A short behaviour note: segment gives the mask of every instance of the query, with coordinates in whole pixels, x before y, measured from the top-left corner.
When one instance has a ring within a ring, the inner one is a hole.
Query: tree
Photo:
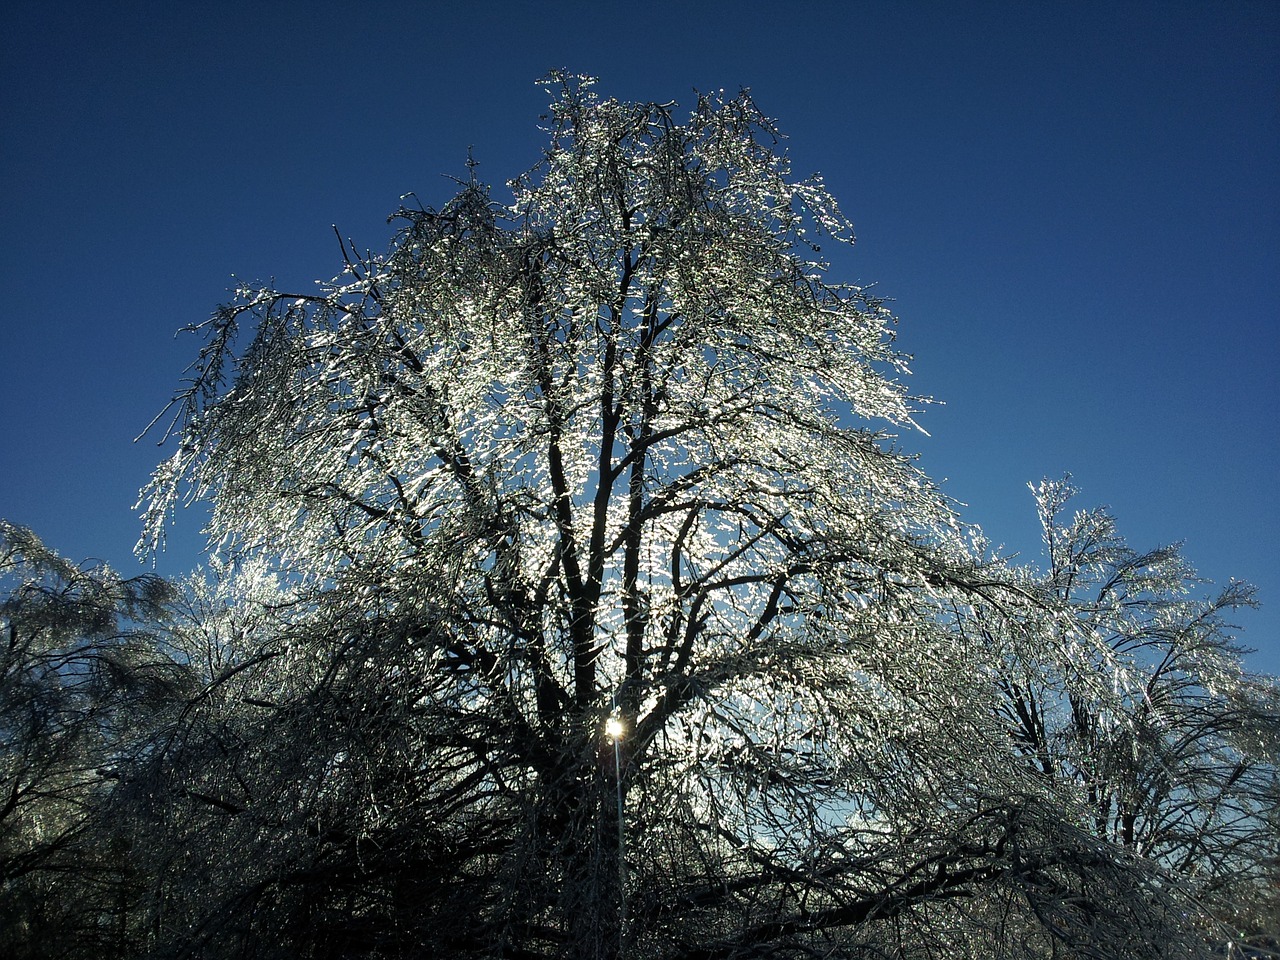
[[[1076,491],[1068,479],[1042,482],[1035,490],[1048,568],[1026,587],[1036,598],[1031,647],[990,635],[991,623],[1007,630],[1009,622],[978,608],[979,629],[1011,657],[998,683],[1007,698],[1002,708],[1016,746],[1041,776],[1075,794],[1080,816],[1094,834],[1129,855],[1156,862],[1181,879],[1232,928],[1234,942],[1280,933],[1280,838],[1273,820],[1280,798],[1275,760],[1280,754],[1280,691],[1274,679],[1245,673],[1227,616],[1254,603],[1252,588],[1236,581],[1206,600],[1195,595],[1199,584],[1176,544],[1141,553],[1130,549],[1105,509],[1065,513]],[[1044,638],[1058,637],[1057,657],[1045,658]]]
[[[281,583],[268,639],[226,666],[168,741],[147,790],[175,799],[142,825],[204,845],[151,923],[161,955],[602,957],[893,956],[1194,956],[1204,941],[1185,917],[1196,908],[1152,861],[1116,856],[1009,736],[1005,654],[970,624],[978,607],[1018,624],[1034,599],[1008,571],[978,561],[948,503],[897,446],[894,432],[914,426],[889,310],[865,289],[828,282],[818,242],[852,240],[852,228],[820,181],[793,179],[775,129],[747,96],[701,98],[684,124],[665,105],[600,100],[584,78],[553,76],[547,150],[501,205],[472,175],[442,209],[399,209],[400,231],[387,256],[345,254],[346,271],[316,294],[244,288],[202,328],[209,339],[175,408],[178,447],[152,484],[148,527],[155,538],[185,486],[212,504],[211,537],[237,555],[271,563]],[[1035,656],[1057,656],[1054,635],[1027,637]],[[1070,909],[1048,910],[1051,885],[1074,892]]]
[[[187,690],[184,668],[161,653],[150,630],[161,619],[170,594],[168,585],[157,577],[122,578],[105,566],[78,568],[47,548],[29,529],[0,520],[0,638],[0,953],[10,957],[117,957],[134,881],[118,839],[97,817],[102,805],[124,773],[123,764],[166,708]]]

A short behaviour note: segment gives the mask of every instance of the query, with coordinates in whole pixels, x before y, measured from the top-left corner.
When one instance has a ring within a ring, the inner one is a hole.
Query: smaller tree
[[[1066,514],[1076,490],[1067,478],[1034,486],[1048,570],[1032,575],[1033,617],[1019,625],[1032,644],[1008,632],[1000,641],[1010,653],[1009,667],[1001,681],[1003,714],[1016,747],[1041,777],[1068,794],[1084,828],[1119,850],[1118,857],[1146,860],[1186,886],[1211,916],[1232,929],[1232,940],[1278,932],[1280,877],[1274,812],[1280,805],[1276,760],[1280,753],[1280,690],[1274,678],[1247,673],[1228,618],[1254,603],[1252,587],[1235,581],[1210,598],[1197,595],[1202,585],[1175,545],[1137,553],[1119,535],[1114,518],[1103,508]],[[1045,638],[1054,638],[1059,655],[1045,660]],[[989,610],[978,612],[991,640]]]
[[[94,814],[122,773],[117,767],[161,705],[172,703],[184,684],[184,668],[161,653],[149,628],[162,620],[170,588],[156,576],[123,579],[106,566],[78,567],[57,555],[26,528],[0,520],[0,582],[6,593],[0,604],[0,954],[7,956],[112,956],[120,946],[116,935],[128,897],[129,879],[123,853]]]

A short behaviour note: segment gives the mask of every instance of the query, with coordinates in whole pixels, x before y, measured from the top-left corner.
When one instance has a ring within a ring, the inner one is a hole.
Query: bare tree
[[[974,608],[1024,624],[1043,606],[1010,573],[977,562],[952,511],[893,436],[914,425],[889,309],[866,290],[827,281],[818,243],[852,240],[851,227],[819,180],[793,179],[773,125],[747,96],[702,98],[683,124],[668,105],[599,100],[589,80],[555,75],[546,154],[501,203],[472,177],[442,209],[400,209],[401,230],[387,256],[346,255],[345,273],[316,293],[246,288],[203,327],[209,340],[174,411],[178,448],[151,486],[150,530],[156,536],[185,486],[212,504],[212,536],[238,555],[269,562],[281,582],[270,643],[224,668],[158,755],[150,795],[176,798],[150,821],[207,851],[198,865],[171,858],[168,902],[153,920],[155,950],[166,955],[607,957],[888,956],[1192,956],[1202,947],[1181,893],[1150,860],[1118,857],[1008,734],[1007,653],[972,625]],[[1059,655],[1056,633],[1025,638],[1042,659]]]
[[[99,820],[98,811],[124,773],[121,763],[188,688],[185,670],[158,649],[153,629],[163,618],[170,587],[156,577],[123,579],[105,566],[79,567],[58,556],[26,528],[0,520],[0,731],[0,953],[10,957],[115,956],[122,941],[119,931],[130,903],[132,880],[118,842]]]
[[[1254,602],[1251,587],[1235,581],[1213,597],[1200,597],[1202,587],[1176,545],[1139,553],[1128,546],[1105,509],[1065,513],[1076,490],[1067,478],[1035,487],[1047,569],[1032,573],[1027,588],[1037,599],[1033,619],[1016,624],[1032,638],[1030,645],[997,641],[1011,656],[999,684],[1006,696],[1002,709],[1018,749],[1038,773],[1073,796],[1079,818],[1096,835],[1127,855],[1157,864],[1186,883],[1190,892],[1224,925],[1215,935],[1237,944],[1279,934],[1280,844],[1273,813],[1280,804],[1276,760],[1280,753],[1280,691],[1274,678],[1246,673],[1227,617]],[[1010,623],[978,608],[981,629]]]

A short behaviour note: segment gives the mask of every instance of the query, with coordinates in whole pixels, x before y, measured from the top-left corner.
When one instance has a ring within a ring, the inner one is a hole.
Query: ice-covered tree
[[[951,509],[894,438],[914,423],[889,309],[867,290],[828,281],[818,244],[852,240],[851,227],[819,180],[793,178],[773,125],[746,95],[701,97],[686,122],[668,105],[599,99],[588,80],[556,75],[544,157],[500,199],[472,177],[440,209],[400,209],[401,228],[387,256],[347,256],[344,274],[315,292],[245,289],[203,327],[208,339],[172,424],[179,445],[150,488],[151,536],[185,492],[212,504],[211,537],[232,555],[268,560],[282,584],[271,635],[211,679],[219,698],[205,698],[167,743],[160,785],[183,806],[155,816],[220,844],[167,891],[152,923],[157,949],[210,955],[599,957],[894,956],[1190,956],[1198,947],[1179,890],[1147,859],[1124,860],[1079,821],[1072,796],[1026,760],[1005,719],[1007,652],[971,624],[975,609],[1024,625],[1036,600],[1014,577],[976,562]],[[1048,911],[1043,901],[1054,876],[1082,905]],[[1044,658],[1061,648],[1052,636],[1024,638]]]
[[[134,893],[119,843],[98,815],[114,787],[127,773],[127,760],[191,687],[184,667],[160,650],[155,633],[170,595],[169,586],[156,577],[123,578],[105,566],[75,566],[46,546],[28,529],[0,519],[0,954],[7,957],[110,956],[118,940],[116,933]]]
[[[978,606],[976,624],[1010,658],[997,683],[1007,698],[1001,707],[1018,750],[1045,780],[1074,795],[1082,822],[1124,856],[1150,861],[1179,879],[1228,928],[1220,935],[1239,944],[1280,932],[1280,838],[1273,816],[1280,803],[1280,688],[1274,679],[1245,671],[1229,618],[1254,602],[1252,588],[1236,581],[1209,598],[1176,544],[1139,553],[1128,546],[1106,509],[1067,511],[1076,490],[1068,479],[1041,482],[1034,490],[1043,536],[1045,569],[1031,574],[1029,621],[1012,622]],[[1010,627],[1025,632],[1023,639],[1010,635]]]

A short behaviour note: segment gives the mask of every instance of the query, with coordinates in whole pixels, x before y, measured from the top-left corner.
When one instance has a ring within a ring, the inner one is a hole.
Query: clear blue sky
[[[545,96],[533,81],[554,66],[599,76],[604,95],[691,103],[693,89],[748,87],[786,133],[797,173],[821,172],[858,228],[858,246],[835,256],[835,277],[878,284],[902,318],[899,345],[916,356],[913,390],[946,401],[923,417],[931,436],[903,439],[990,537],[1030,556],[1039,548],[1028,481],[1070,470],[1085,493],[1081,504],[1110,503],[1135,547],[1181,539],[1204,577],[1256,582],[1265,608],[1242,619],[1254,666],[1280,674],[1280,458],[1277,311],[1280,259],[1280,4],[1272,2],[944,3],[619,2],[263,3],[10,3],[0,55],[0,291],[0,515],[28,525],[64,554],[135,570],[136,495],[163,450],[131,442],[170,395],[199,344],[173,333],[224,300],[233,275],[301,288],[340,269],[332,223],[363,247],[385,249],[399,195],[413,190],[428,205],[445,201],[472,148],[482,178],[501,183],[537,160]],[[176,574],[197,563],[195,517],[183,518],[159,571]]]

